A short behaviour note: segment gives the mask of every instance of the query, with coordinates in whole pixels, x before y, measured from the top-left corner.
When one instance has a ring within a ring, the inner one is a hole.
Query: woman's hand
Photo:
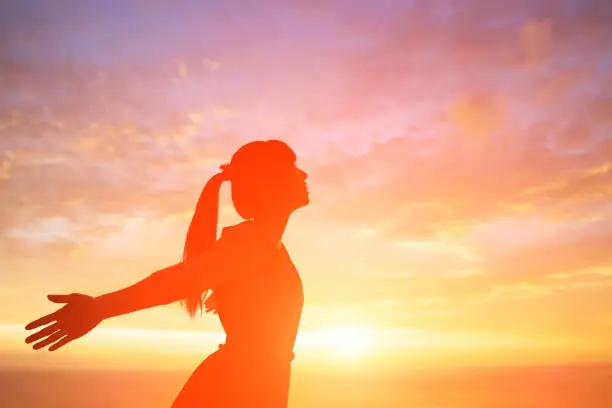
[[[26,330],[31,330],[44,325],[48,325],[25,339],[26,343],[37,342],[32,346],[36,350],[50,345],[49,351],[57,350],[71,341],[83,336],[99,324],[103,319],[102,315],[97,308],[94,297],[82,294],[75,293],[66,295],[48,295],[48,299],[55,303],[66,303],[63,307],[56,311],[31,322],[26,326]]]

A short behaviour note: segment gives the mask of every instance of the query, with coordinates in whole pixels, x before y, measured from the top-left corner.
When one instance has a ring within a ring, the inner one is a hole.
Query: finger
[[[49,314],[27,324],[25,328],[27,329],[25,330],[30,330],[46,324],[50,323],[55,320],[56,320],[56,312],[53,313]]]
[[[47,296],[48,300],[49,300],[55,303],[67,303],[74,297],[73,295],[75,294],[51,294]]]
[[[75,339],[70,336],[66,335],[66,336],[62,338],[56,343],[52,345],[49,349],[49,351],[54,351],[62,347],[73,340],[73,339]]]
[[[30,343],[39,339],[50,335],[59,330],[59,326],[58,323],[55,323],[51,325],[46,327],[35,333],[27,337],[25,341],[26,343]]]
[[[37,350],[46,346],[58,340],[64,336],[66,332],[60,331],[58,331],[49,336],[45,339],[35,344],[34,343],[33,349]]]

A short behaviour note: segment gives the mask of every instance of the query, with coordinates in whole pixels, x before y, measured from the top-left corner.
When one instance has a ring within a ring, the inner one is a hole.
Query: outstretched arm
[[[144,279],[130,286],[117,291],[98,296],[94,300],[102,319],[108,318],[178,301],[185,298],[189,290],[199,290],[203,282],[199,279],[197,271],[198,260],[179,263],[157,271]],[[199,259],[199,264],[206,263]]]
[[[26,338],[26,343],[38,342],[33,345],[34,349],[39,349],[51,344],[50,351],[56,350],[69,342],[86,334],[102,321],[111,317],[174,302],[185,298],[190,291],[216,287],[225,276],[224,272],[227,256],[222,249],[224,245],[219,241],[213,248],[195,259],[179,263],[157,271],[144,279],[126,288],[94,298],[83,294],[57,295],[48,295],[49,300],[56,303],[67,303],[63,307],[28,324],[25,329],[30,330],[43,326],[47,326]]]

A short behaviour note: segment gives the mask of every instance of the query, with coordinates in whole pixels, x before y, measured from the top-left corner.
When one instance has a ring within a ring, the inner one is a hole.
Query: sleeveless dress
[[[248,222],[224,228],[219,241],[230,262],[222,273],[229,274],[222,285],[213,289],[215,306],[226,335],[226,341],[198,367],[190,377],[173,403],[172,408],[220,407],[286,408],[288,403],[291,362],[304,300],[301,279],[284,246],[278,248],[260,238]]]

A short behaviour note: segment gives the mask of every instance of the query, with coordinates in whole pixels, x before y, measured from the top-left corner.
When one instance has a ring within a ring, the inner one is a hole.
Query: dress
[[[304,298],[301,279],[284,246],[278,248],[262,240],[256,233],[249,221],[224,229],[219,241],[223,243],[223,250],[230,252],[228,267],[221,273],[228,273],[230,277],[219,287],[213,289],[217,312],[226,334],[226,341],[195,370],[173,403],[172,408],[220,407],[287,408],[291,366],[294,345],[301,316]]]

